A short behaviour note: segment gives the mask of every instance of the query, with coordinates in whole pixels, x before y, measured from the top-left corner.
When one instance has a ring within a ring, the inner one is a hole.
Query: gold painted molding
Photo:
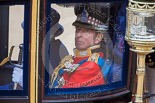
[[[137,91],[135,101],[137,103],[143,103],[143,88],[144,84],[143,86],[144,81],[145,71],[145,56],[146,55],[142,54],[137,53],[137,69],[136,73],[138,78],[137,85]]]
[[[31,50],[30,61],[31,59],[30,68],[30,103],[38,103],[38,58],[35,57],[38,57],[38,46],[39,30],[39,15],[40,1],[38,0],[32,0],[32,7],[31,11],[32,9],[31,14],[32,12],[31,17],[32,15],[31,20],[31,48],[30,52]]]

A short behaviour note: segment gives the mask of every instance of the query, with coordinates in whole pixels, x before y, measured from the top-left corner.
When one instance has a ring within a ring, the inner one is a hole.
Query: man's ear
[[[95,44],[99,44],[102,40],[103,38],[103,34],[101,33],[97,33],[97,35],[95,39]]]

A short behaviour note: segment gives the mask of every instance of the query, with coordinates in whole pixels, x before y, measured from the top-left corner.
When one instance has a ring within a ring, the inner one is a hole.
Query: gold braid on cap
[[[51,79],[51,83],[52,83],[50,88],[52,88],[55,81],[57,77],[60,70],[61,69],[65,67],[65,63],[67,62],[71,62],[72,64],[73,60],[72,55],[68,55],[64,57],[59,64],[55,69],[52,75]]]

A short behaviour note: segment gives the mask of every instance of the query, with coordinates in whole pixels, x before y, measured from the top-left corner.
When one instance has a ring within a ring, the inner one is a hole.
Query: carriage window
[[[10,6],[9,9],[9,35],[8,39],[9,37],[8,46],[8,55],[10,51],[9,50],[12,46],[16,46],[15,47],[13,51],[17,51],[15,52],[13,52],[12,55],[11,59],[14,61],[22,62],[23,61],[18,61],[19,53],[21,46],[20,48],[20,44],[23,45],[24,27],[24,6],[22,5],[18,5],[14,6]],[[18,40],[17,38],[18,36]]]
[[[2,96],[7,95],[12,96],[17,95],[24,96],[22,95],[27,95],[28,79],[28,44],[29,40],[28,39],[29,36],[28,31],[28,22],[27,22],[29,18],[28,13],[26,5],[8,5],[2,6],[1,4],[0,9],[0,16],[1,14],[0,21],[0,31],[1,35],[0,40],[0,51],[1,49],[0,56],[0,92]],[[9,93],[10,91],[11,93],[11,94]],[[26,20],[26,24],[25,22]]]
[[[127,77],[123,77],[127,72],[128,68],[124,66],[129,64],[127,62],[125,59],[128,55],[128,47],[125,48],[126,44],[124,43],[125,29],[125,4],[121,4],[120,2],[110,2],[108,3],[72,3],[56,4],[52,3],[48,8],[47,11],[46,26],[47,25],[46,33],[43,39],[42,50],[42,60],[43,66],[45,70],[45,95],[51,95],[58,96],[64,99],[71,98],[69,97],[64,97],[68,94],[73,93],[85,93],[81,90],[86,90],[88,93],[93,92],[97,92],[96,89],[102,92],[112,90],[123,87]],[[93,89],[90,91],[86,89],[88,89]]]

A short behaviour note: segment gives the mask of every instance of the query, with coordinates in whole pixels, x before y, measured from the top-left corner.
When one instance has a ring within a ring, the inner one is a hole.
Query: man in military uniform
[[[51,83],[50,88],[67,88],[86,87],[91,86],[104,85],[106,81],[108,72],[109,72],[110,68],[107,67],[107,69],[103,71],[104,59],[103,44],[102,46],[103,35],[106,31],[108,27],[105,23],[107,18],[106,17],[106,12],[107,12],[106,8],[101,7],[97,5],[87,4],[89,5],[79,5],[75,6],[75,13],[77,17],[76,21],[73,23],[73,27],[74,25],[76,29],[75,36],[75,44],[76,48],[74,50],[74,57],[70,56],[66,56],[60,63],[56,68],[51,78]],[[62,77],[58,80],[57,78],[58,76]]]

